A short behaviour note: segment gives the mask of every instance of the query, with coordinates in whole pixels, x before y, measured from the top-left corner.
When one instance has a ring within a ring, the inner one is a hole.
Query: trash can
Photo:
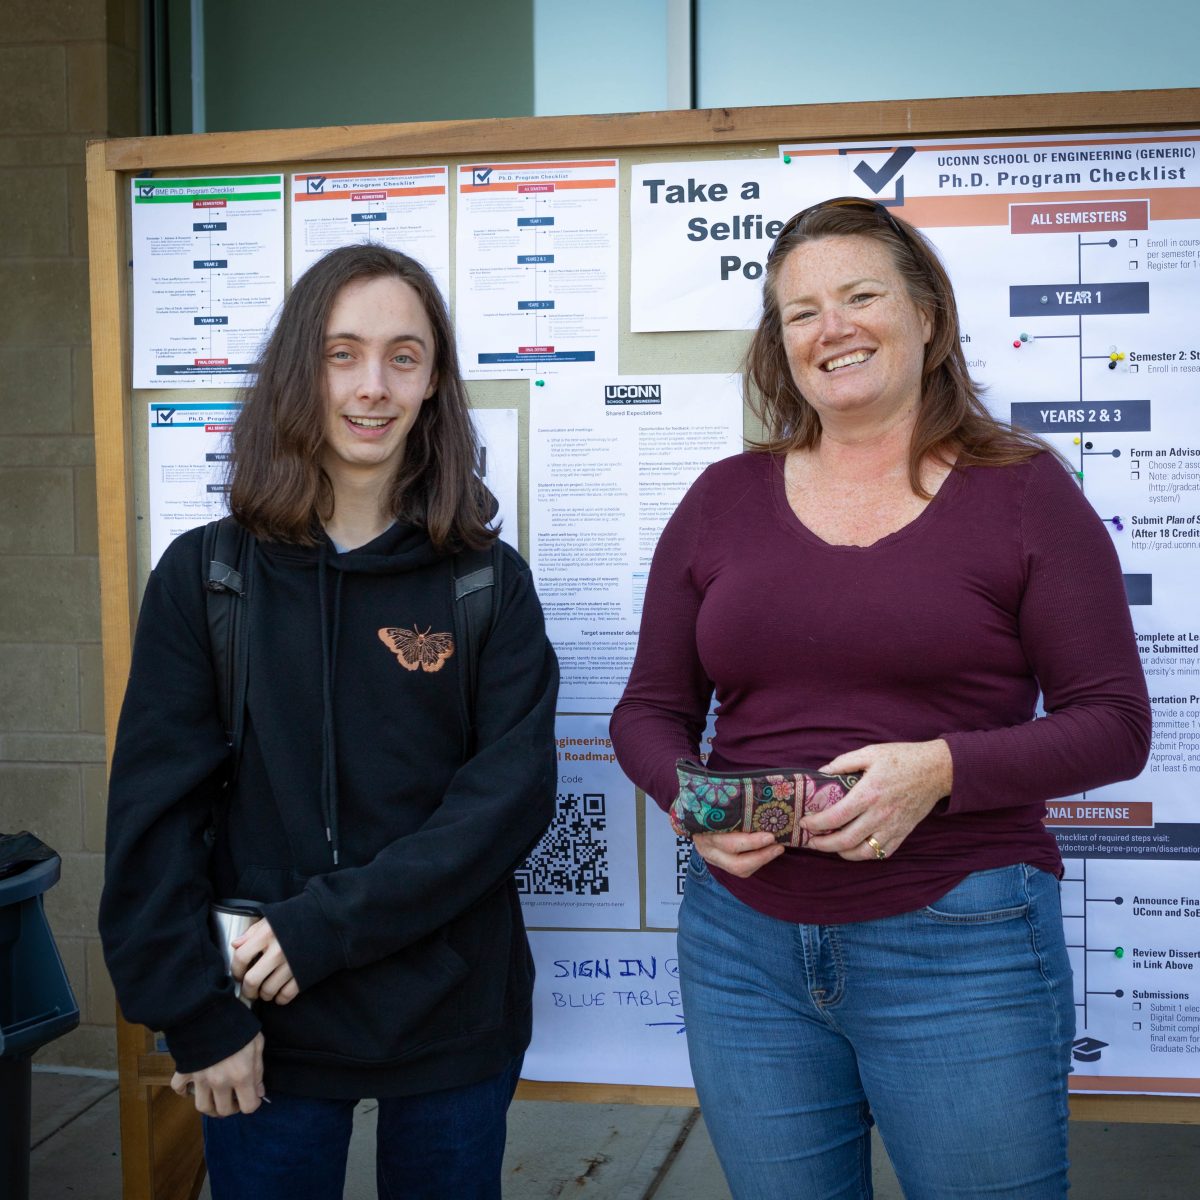
[[[31,1056],[38,1048],[76,1027],[80,1014],[44,912],[43,893],[59,880],[61,861],[57,853],[31,834],[26,832],[0,836],[0,1111],[6,1115],[0,1125],[0,1195],[20,1200],[28,1198],[31,1119]]]

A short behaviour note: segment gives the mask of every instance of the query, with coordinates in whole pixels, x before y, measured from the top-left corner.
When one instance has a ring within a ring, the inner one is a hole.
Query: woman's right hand
[[[694,835],[693,842],[701,857],[708,863],[738,877],[747,878],[784,853],[784,846],[774,840],[774,836],[768,832],[723,832],[719,833],[701,833]]]

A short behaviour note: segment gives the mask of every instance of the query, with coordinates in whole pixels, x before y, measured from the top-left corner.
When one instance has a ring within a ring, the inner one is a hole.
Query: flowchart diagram
[[[238,387],[245,383],[284,295],[282,175],[185,179],[138,178],[132,182],[133,295],[134,338],[133,377],[134,387]]]
[[[781,146],[780,161],[798,179],[792,210],[833,194],[868,194],[919,227],[938,247],[956,289],[966,361],[994,413],[1044,438],[1061,454],[1109,532],[1119,557],[1155,716],[1150,762],[1138,779],[1047,802],[1047,821],[1062,851],[1064,924],[1074,972],[1077,1026],[1071,1087],[1079,1091],[1200,1094],[1200,829],[1194,801],[1200,773],[1200,480],[1200,212],[1200,132],[973,139],[883,146]]]
[[[1200,831],[1187,804],[1200,764],[1200,637],[1194,603],[1200,519],[1190,462],[1199,452],[1194,403],[1200,348],[1194,333],[1171,319],[1179,309],[1195,312],[1200,276],[1193,276],[1197,223],[1178,196],[1170,206],[1150,195],[1015,201],[1009,205],[1008,237],[1026,244],[1005,258],[1033,275],[1006,285],[1011,338],[991,401],[1013,424],[1040,434],[1062,453],[1115,541],[1154,702],[1155,734],[1151,763],[1141,778],[1049,803],[1047,820],[1064,853],[1064,925],[1074,973],[1077,1031],[1073,1049],[1073,1087],[1077,1090],[1200,1093]]]
[[[528,164],[476,164],[460,168],[458,192],[456,290],[460,355],[466,376],[480,378],[528,377],[569,371],[613,371],[617,362],[616,296],[617,282],[617,161],[599,161]]]
[[[293,283],[312,264],[335,247],[355,243],[375,243],[404,253],[420,261],[431,273],[446,299],[450,299],[448,170],[442,165],[365,171],[313,172],[291,176],[291,267]]]

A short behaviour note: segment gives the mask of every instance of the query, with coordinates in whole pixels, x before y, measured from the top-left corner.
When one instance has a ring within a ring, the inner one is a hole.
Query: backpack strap
[[[246,698],[248,678],[248,644],[247,607],[252,593],[255,541],[231,516],[205,526],[201,559],[206,612],[220,715],[232,756],[229,783],[235,778],[239,767],[244,735]]]
[[[474,749],[474,722],[478,685],[478,663],[480,655],[492,628],[501,592],[504,550],[498,537],[488,548],[480,550],[464,549],[453,557],[454,595],[453,614],[456,646],[460,655],[461,706],[468,735],[468,750]]]

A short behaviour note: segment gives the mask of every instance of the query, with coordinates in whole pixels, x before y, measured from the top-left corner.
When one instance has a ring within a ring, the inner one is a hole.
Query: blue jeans
[[[890,918],[832,926],[796,925],[759,914],[730,895],[693,851],[679,922],[680,981],[692,1069],[706,1123],[735,1200],[868,1200],[872,1196],[869,1129],[876,1122],[904,1192],[912,1200],[1047,1200],[1067,1192],[1067,1079],[1074,1028],[1073,992],[1055,878],[1024,865],[974,873],[929,907]]]
[[[506,1115],[522,1065],[519,1057],[506,1071],[475,1084],[420,1095],[379,1099],[376,1139],[376,1177],[379,1200],[501,1200],[500,1181],[506,1134]],[[269,1091],[271,1103],[261,1105],[255,1114],[203,1119],[205,1154],[213,1200],[342,1200],[355,1100],[316,1099]]]

